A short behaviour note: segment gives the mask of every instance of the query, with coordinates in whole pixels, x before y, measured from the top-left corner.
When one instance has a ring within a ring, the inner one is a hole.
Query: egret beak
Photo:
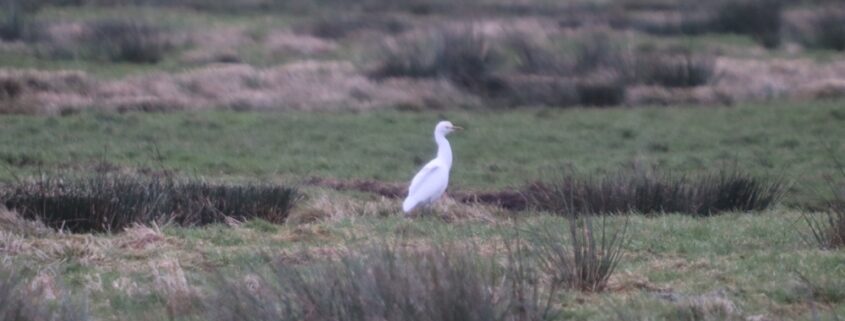
[[[459,130],[464,130],[464,128],[457,126],[452,126],[451,129],[454,130],[461,131]]]

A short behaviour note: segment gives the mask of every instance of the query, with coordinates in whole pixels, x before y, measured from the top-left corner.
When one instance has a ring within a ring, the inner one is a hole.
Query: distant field
[[[569,109],[538,109],[486,112],[457,111],[443,112],[323,113],[248,113],[226,112],[158,114],[80,114],[63,117],[7,116],[0,118],[0,177],[5,182],[39,173],[65,173],[125,169],[147,171],[174,170],[182,174],[217,179],[242,178],[293,182],[312,177],[348,179],[353,178],[405,183],[435,152],[430,132],[441,115],[468,129],[451,137],[456,159],[452,189],[485,190],[516,187],[541,177],[544,170],[566,168],[582,173],[610,173],[632,165],[687,172],[733,167],[757,175],[784,178],[793,185],[787,196],[789,203],[809,202],[825,189],[824,176],[834,172],[833,156],[844,158],[841,137],[845,137],[845,109],[841,102],[807,104],[779,103],[716,108]]]
[[[831,321],[845,318],[845,60],[845,7],[842,1],[525,0],[9,0],[0,5],[0,320],[405,321],[542,321],[575,320],[640,321]],[[455,155],[447,196],[428,209],[405,217],[400,204],[410,178],[435,154],[432,129],[443,118],[467,129],[448,136]]]
[[[200,66],[208,62],[196,62],[186,58],[186,51],[200,50],[212,55],[221,51],[230,52],[241,62],[255,66],[268,66],[300,59],[317,59],[346,60],[362,64],[369,64],[380,58],[378,53],[379,41],[349,34],[350,39],[326,37],[322,40],[338,45],[338,49],[327,52],[308,53],[304,52],[275,52],[268,50],[265,38],[283,30],[287,32],[296,31],[305,35],[313,25],[323,20],[323,16],[338,15],[347,18],[339,19],[338,28],[350,28],[349,32],[354,33],[360,26],[354,23],[344,26],[342,20],[357,16],[361,13],[336,13],[328,7],[304,15],[283,11],[230,12],[222,11],[206,11],[175,7],[116,6],[112,7],[87,6],[81,7],[68,6],[52,7],[48,6],[33,16],[32,20],[54,23],[82,23],[107,19],[152,21],[170,36],[178,35],[180,45],[165,53],[160,61],[141,64],[117,61],[106,61],[73,56],[59,58],[41,54],[34,55],[31,51],[0,48],[0,63],[6,68],[33,68],[43,70],[60,70],[64,69],[81,70],[107,79],[156,72],[172,72]],[[721,51],[730,56],[763,59],[783,57],[837,58],[837,51],[809,49],[797,55],[784,49],[759,51],[752,38],[746,35],[712,33],[655,35],[644,33],[616,37],[615,42],[635,48],[641,45],[686,47],[699,52]],[[576,53],[581,40],[577,35],[553,35],[549,40],[554,50],[572,54]],[[423,16],[403,19],[418,20],[414,25],[427,26],[435,22]],[[209,34],[187,41],[181,39],[202,32]],[[226,33],[233,30],[239,32]]]
[[[4,83],[0,113],[57,114],[85,109],[161,111],[215,109],[256,110],[366,110],[395,108],[444,110],[457,106],[551,107],[596,106],[704,105],[715,106],[786,99],[793,101],[812,101],[845,97],[842,76],[845,72],[841,51],[845,50],[844,11],[839,3],[767,5],[765,1],[724,2],[578,1],[456,1],[422,0],[398,3],[387,1],[222,1],[186,0],[171,2],[118,1],[106,3],[86,0],[71,2],[45,0],[26,6],[29,10],[0,9],[6,25],[0,25],[0,83]]]
[[[78,23],[109,19],[125,20],[130,19],[154,20],[157,26],[171,35],[209,30],[216,28],[244,28],[257,35],[264,33],[273,28],[284,27],[302,19],[295,16],[288,16],[280,14],[238,14],[212,13],[180,8],[163,8],[138,6],[118,7],[47,7],[31,19],[41,21]],[[184,70],[191,65],[180,59],[180,55],[189,49],[209,45],[201,41],[190,45],[179,46],[162,57],[161,61],[154,63],[137,63],[116,61],[106,61],[76,57],[59,58],[42,55],[34,55],[30,52],[0,51],[0,62],[7,68],[33,68],[43,70],[82,70],[108,79],[153,72],[168,72]],[[238,48],[239,53],[248,63],[256,65],[268,65],[288,60],[282,55],[272,56],[263,51],[262,43],[249,43]],[[221,38],[228,37],[222,33]]]

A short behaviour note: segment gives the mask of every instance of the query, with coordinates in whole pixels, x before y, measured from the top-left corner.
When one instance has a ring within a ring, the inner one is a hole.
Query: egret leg
[[[435,208],[432,203],[424,203],[426,204],[421,204],[409,212],[405,213],[404,216],[405,218],[409,218],[429,216],[435,214]]]
[[[411,218],[413,217],[415,212],[419,210],[415,209],[411,209],[413,210],[404,213],[404,217],[407,218]]]
[[[421,215],[419,216],[429,217],[434,215],[435,213],[435,206],[434,208],[433,204],[426,204],[421,210]]]

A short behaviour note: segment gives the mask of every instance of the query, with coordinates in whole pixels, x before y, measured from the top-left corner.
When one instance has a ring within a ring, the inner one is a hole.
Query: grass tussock
[[[66,71],[52,72],[29,70],[2,70],[0,74],[0,113],[29,114],[42,112],[44,108],[43,104],[36,99],[36,95],[52,96],[63,99],[67,102],[78,100],[63,94],[68,92],[89,93],[93,88],[95,81],[82,72],[74,71]]]
[[[15,234],[24,236],[41,237],[51,234],[53,230],[44,225],[42,222],[24,219],[17,213],[6,209],[0,206],[0,230]]]
[[[805,222],[809,227],[811,239],[820,247],[824,249],[833,249],[845,247],[845,184],[833,177],[827,177],[827,184],[832,192],[832,195],[826,200],[827,206],[827,210],[822,214],[815,215],[811,214],[804,214],[803,217]],[[842,163],[836,156],[834,148],[828,150],[839,175],[839,179],[845,179],[845,163]]]
[[[75,321],[90,320],[86,305],[67,293],[57,285],[55,280],[46,274],[40,275],[30,282],[18,271],[0,265],[0,320],[7,321]]]
[[[542,273],[516,252],[511,252],[505,264],[481,256],[474,249],[453,245],[428,245],[412,248],[381,244],[345,254],[335,261],[313,263],[306,266],[274,265],[268,273],[255,273],[242,279],[220,277],[218,289],[204,304],[209,320],[461,320],[550,320],[554,314],[548,300],[555,293],[544,286],[540,279]]]
[[[514,33],[506,36],[499,45],[502,56],[510,56],[513,60],[513,71],[498,76],[502,83],[502,90],[492,93],[493,99],[508,106],[518,106],[535,105],[564,107],[578,105],[578,93],[575,86],[576,80],[571,76],[574,62],[544,41],[536,39],[522,33]]]
[[[105,18],[83,22],[65,21],[34,21],[27,34],[27,41],[32,44],[36,54],[46,59],[63,60],[87,60],[93,62],[152,64],[160,63],[165,57],[176,45],[174,38],[162,27],[151,21],[137,18]]]
[[[821,17],[817,22],[817,26],[815,29],[818,33],[818,35],[813,43],[813,46],[840,51],[845,51],[845,12],[841,11],[839,12],[832,12]]]
[[[809,239],[823,249],[833,249],[845,247],[845,185],[838,183],[832,178],[828,178],[828,184],[831,188],[833,196],[826,201],[827,205],[827,209],[823,213],[811,214],[804,214],[803,218],[809,229]],[[845,178],[845,166],[837,160],[834,159],[842,178]]]
[[[21,10],[19,1],[8,1],[8,3],[4,9],[6,9],[5,13],[0,18],[0,39],[7,41],[19,40],[24,37],[26,25],[26,20]]]
[[[827,212],[815,215],[811,214],[805,214],[804,219],[810,230],[810,239],[820,247],[824,249],[832,249],[845,247],[845,207],[838,206],[830,208]]]
[[[463,28],[457,29],[441,28],[418,34],[410,35],[395,42],[388,43],[385,47],[382,61],[379,66],[371,75],[377,78],[396,77],[427,78],[436,77],[448,79],[460,87],[475,91],[487,90],[493,81],[492,74],[499,61],[490,38],[472,28]]]
[[[611,18],[610,25],[617,29],[632,29],[660,36],[675,35],[699,35],[707,33],[730,33],[750,36],[753,40],[767,48],[776,48],[782,43],[781,28],[784,23],[783,14],[789,2],[778,0],[751,0],[729,1],[719,0],[703,2],[682,1],[669,7],[656,10],[646,10],[624,11]]]
[[[575,86],[579,104],[583,106],[614,106],[622,104],[625,100],[627,91],[626,84],[622,77],[618,74],[613,72],[606,72],[608,73],[596,74],[577,82]]]
[[[691,50],[686,48],[656,48],[647,46],[633,50],[620,46],[606,34],[599,33],[591,37],[582,40],[575,61],[573,73],[580,75],[582,79],[588,79],[592,76],[606,74],[616,75],[623,86],[638,84],[657,85],[670,88],[677,87],[693,87],[706,85],[716,74],[715,57],[705,53],[695,53]]]
[[[834,50],[839,51],[845,51],[845,7],[831,7],[820,12],[811,17],[807,27],[797,35],[799,37],[798,41],[810,48]]]
[[[622,226],[614,227],[605,217],[597,219],[587,216],[580,218],[571,217],[568,221],[568,239],[565,231],[554,231],[548,227],[535,233],[533,246],[544,270],[552,277],[552,282],[571,289],[589,292],[599,292],[605,290],[610,277],[615,271],[621,260],[626,245],[627,231],[627,220]]]
[[[565,107],[578,105],[580,101],[578,82],[572,79],[550,75],[533,75],[517,74],[515,75],[508,75],[501,78],[504,88],[503,90],[496,93],[492,98],[497,101],[508,106],[544,106]],[[579,84],[584,87],[584,82]],[[583,87],[580,93],[583,93]]]
[[[31,37],[33,32],[36,27],[33,20],[34,15],[39,11],[43,5],[43,1],[25,0],[7,0],[0,3],[0,40],[9,41],[26,41]]]
[[[563,56],[556,50],[543,41],[534,39],[528,35],[521,33],[515,33],[507,36],[504,41],[507,51],[514,56],[517,71],[524,74],[547,75],[556,75],[571,72],[573,68],[573,62]]]
[[[628,102],[628,88],[637,85],[659,86],[665,88],[691,88],[709,84],[716,74],[716,57],[705,53],[696,53],[684,48],[670,48],[666,49],[646,48],[631,50],[620,45],[606,33],[597,33],[580,41],[577,53],[571,60],[561,56],[554,57],[538,49],[534,55],[520,54],[529,70],[539,70],[554,71],[558,78],[576,76],[573,89],[577,104],[585,106],[615,106]],[[573,96],[569,87],[557,86],[554,91],[560,99],[558,102],[563,102],[565,98]],[[531,48],[522,45],[523,52]]]
[[[722,1],[715,7],[715,11],[712,23],[714,29],[723,32],[745,34],[750,36],[763,45],[768,48],[774,48],[780,45],[781,39],[782,12],[784,6],[784,2],[780,0],[744,0],[740,1]]]
[[[609,33],[603,32],[594,32],[586,35],[578,41],[575,59],[574,71],[579,75],[589,75],[597,72],[610,71],[621,73],[627,77],[627,72],[632,64],[631,56],[625,47],[619,43],[618,39],[614,39]]]
[[[772,207],[781,197],[785,186],[781,181],[755,177],[736,171],[723,170],[718,172],[688,176],[678,176],[670,174],[639,171],[630,171],[602,177],[587,177],[572,175],[562,175],[555,179],[531,184],[524,193],[529,204],[535,208],[560,214],[607,214],[631,212],[650,214],[673,212],[701,216],[708,216],[731,211],[757,211]]]
[[[638,83],[650,85],[659,85],[665,87],[694,87],[707,84],[715,74],[715,58],[705,54],[695,54],[690,50],[681,49],[677,50],[671,50],[666,52],[646,51],[639,53],[636,57],[635,72]]]
[[[789,300],[798,301],[804,301],[815,302],[833,306],[845,302],[845,282],[841,279],[830,279],[823,277],[807,275],[796,271],[796,275],[799,282],[789,289],[790,295]]]
[[[143,224],[172,222],[184,226],[192,226],[258,218],[277,223],[283,223],[298,196],[297,190],[289,187],[274,185],[219,185],[196,181],[179,182],[156,178],[146,178],[127,176],[97,176],[92,178],[71,180],[49,179],[40,182],[20,184],[2,193],[0,197],[5,206],[18,212],[26,218],[40,220],[50,227],[78,232],[120,231],[134,224]]]
[[[88,26],[89,33],[85,40],[87,49],[93,55],[100,58],[115,62],[148,63],[156,63],[162,60],[171,46],[165,36],[164,31],[154,24],[145,21],[129,19],[128,20],[109,19],[96,21]]]
[[[323,17],[319,19],[307,28],[316,37],[332,39],[338,39],[346,37],[357,32],[366,31],[372,31],[390,34],[398,34],[409,29],[407,23],[397,17],[388,15],[380,15],[376,16],[372,15],[363,16],[353,15],[346,15],[338,16],[334,15],[329,17]]]

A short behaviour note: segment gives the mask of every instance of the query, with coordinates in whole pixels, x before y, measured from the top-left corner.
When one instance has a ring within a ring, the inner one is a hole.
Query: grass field
[[[758,213],[731,213],[704,219],[675,214],[656,217],[628,216],[609,219],[612,227],[628,222],[628,236],[622,261],[603,293],[561,292],[553,298],[561,320],[692,320],[743,319],[756,316],[776,320],[807,320],[845,314],[843,286],[845,255],[841,250],[820,250],[806,238],[809,234],[801,210],[790,206],[810,204],[824,196],[826,175],[836,172],[832,157],[840,157],[844,108],[837,103],[749,105],[726,108],[540,109],[489,112],[473,111],[353,113],[273,113],[79,114],[61,117],[7,116],[0,118],[0,142],[6,183],[40,173],[68,175],[101,171],[154,172],[164,170],[215,181],[270,181],[295,183],[309,177],[405,182],[432,153],[431,126],[442,115],[468,129],[451,137],[456,159],[451,190],[486,190],[516,187],[543,177],[547,170],[566,166],[582,173],[612,172],[636,164],[687,173],[725,166],[784,179],[791,184],[784,205]],[[4,227],[0,239],[4,262],[23,268],[23,273],[55,291],[82,293],[93,318],[107,320],[204,319],[203,299],[217,294],[216,278],[237,280],[238,275],[262,275],[266,266],[282,262],[307,266],[368,244],[386,242],[417,248],[433,243],[473,243],[494,254],[517,232],[545,228],[565,230],[566,220],[532,212],[508,213],[502,209],[449,202],[439,208],[453,219],[424,218],[413,221],[401,218],[398,201],[362,193],[338,192],[314,187],[303,187],[307,199],[297,206],[287,224],[275,225],[259,219],[235,225],[136,227],[121,233],[93,234],[62,234],[9,217],[0,220]]]
[[[0,321],[95,320],[246,320],[465,321],[650,320],[717,321],[841,320],[845,315],[845,6],[836,1],[548,0],[166,0],[8,0],[0,7]],[[446,196],[430,209],[404,216],[400,206],[413,174],[434,155],[433,126],[443,118],[467,129],[449,136],[455,159]]]
[[[469,129],[452,137],[456,160],[452,189],[489,190],[520,186],[542,177],[544,170],[567,168],[586,174],[612,173],[633,165],[685,172],[735,168],[758,175],[782,178],[792,184],[787,203],[808,205],[825,189],[824,176],[835,173],[833,158],[845,158],[839,137],[845,136],[845,111],[840,102],[821,103],[781,103],[715,108],[574,109],[570,110],[538,109],[487,112],[455,111],[444,112],[320,113],[295,113],[267,114],[226,112],[161,114],[83,114],[61,117],[6,116],[0,119],[0,159],[6,163],[0,175],[4,181],[41,172],[61,173],[121,168],[152,171],[173,170],[185,175],[232,179],[243,178],[294,183],[310,177],[371,179],[392,182],[405,182],[435,151],[430,128],[442,116]]]
[[[318,260],[335,257],[345,250],[380,241],[397,242],[414,247],[434,242],[480,242],[487,248],[496,248],[497,240],[518,230],[542,227],[564,230],[566,222],[562,219],[525,214],[525,219],[495,223],[474,221],[447,223],[438,219],[404,220],[393,212],[388,218],[364,211],[341,218],[310,224],[277,226],[261,221],[251,221],[238,227],[214,226],[187,229],[175,227],[156,229],[135,228],[116,235],[82,235],[6,236],[5,241],[18,243],[20,253],[5,257],[13,264],[34,267],[30,272],[52,282],[61,282],[74,293],[86,293],[93,317],[106,320],[151,320],[173,318],[172,306],[181,306],[189,312],[174,319],[189,319],[203,312],[191,307],[181,290],[210,294],[216,291],[209,279],[217,272],[231,278],[262,271],[262,267],[280,260],[289,264],[317,264]],[[630,217],[629,238],[624,258],[617,272],[610,280],[607,291],[600,293],[563,292],[554,302],[563,311],[559,319],[616,320],[620,314],[640,320],[698,320],[684,317],[700,308],[706,317],[739,319],[757,315],[787,320],[811,319],[814,308],[822,315],[843,314],[843,259],[842,251],[819,251],[801,237],[802,216],[792,211],[777,210],[754,214],[736,213],[705,219],[697,219],[681,215],[670,215],[658,218]],[[680,303],[687,297],[704,299],[703,307],[688,307]],[[801,276],[808,276],[812,285],[803,284]]]

